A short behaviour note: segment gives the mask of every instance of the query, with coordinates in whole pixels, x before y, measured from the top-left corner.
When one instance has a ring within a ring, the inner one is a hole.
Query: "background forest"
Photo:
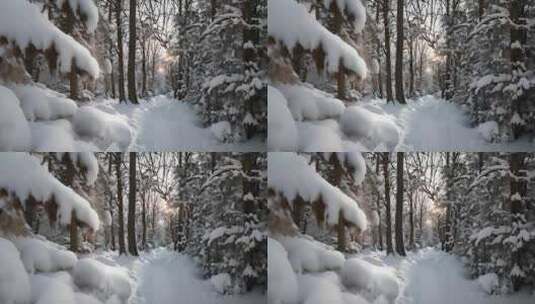
[[[269,154],[268,176],[270,219],[268,299],[270,303],[304,303],[314,301],[341,303],[532,303],[534,284],[535,222],[533,185],[535,158],[531,153],[468,153],[454,152],[432,153],[329,153],[299,154],[278,152]]]
[[[532,99],[535,94],[534,25],[535,9],[532,1],[468,0],[270,0],[268,4],[268,38],[270,99],[270,151],[350,151],[356,148],[366,151],[523,151],[532,151],[534,128]]]
[[[178,298],[191,303],[247,303],[265,300],[266,272],[267,265],[265,227],[267,212],[265,199],[266,155],[255,153],[132,153],[56,153],[44,154],[0,153],[0,191],[0,269],[0,299],[2,303],[150,303],[176,303]]]
[[[228,151],[237,144],[243,150],[263,151],[266,132],[265,48],[266,1],[122,0],[7,0],[0,3],[0,94],[3,106],[10,115],[1,118],[0,123],[13,132],[0,136],[0,148],[5,151],[21,150],[56,151],[124,151],[197,150]],[[19,20],[30,20],[20,28]]]

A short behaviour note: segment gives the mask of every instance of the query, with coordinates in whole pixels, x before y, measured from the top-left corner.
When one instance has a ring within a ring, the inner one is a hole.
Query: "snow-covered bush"
[[[14,240],[14,243],[20,252],[21,259],[28,273],[41,272],[56,272],[62,270],[69,270],[77,263],[77,257],[73,252],[68,251],[53,243],[35,238],[25,237],[27,238],[18,238]]]
[[[128,275],[127,270],[117,267],[112,267],[95,260],[86,258],[78,261],[73,269],[73,277],[76,284],[82,288],[99,291],[98,292],[100,296],[107,299],[115,295],[119,297],[122,301],[126,301],[132,294],[132,282]]]
[[[9,241],[3,238],[0,238],[0,303],[11,304],[28,303],[30,299],[30,283],[28,275],[20,258],[17,248]]]
[[[324,244],[311,239],[307,239],[302,237],[285,237],[281,236],[276,238],[287,252],[289,260],[295,272],[299,273],[304,272],[318,272],[330,270],[340,270],[344,264],[344,255],[340,252],[335,250]]]
[[[267,293],[269,301],[274,304],[291,303],[296,303],[298,298],[298,286],[297,277],[289,262],[287,252],[285,249],[277,240],[270,238],[268,241],[268,249],[267,253],[268,257],[268,288]]]
[[[393,273],[393,271],[385,267],[377,266],[358,258],[352,258],[345,261],[342,271],[342,277],[345,286],[358,289],[369,297],[375,299],[382,295],[388,299],[391,304],[398,296],[400,288],[398,280]]]

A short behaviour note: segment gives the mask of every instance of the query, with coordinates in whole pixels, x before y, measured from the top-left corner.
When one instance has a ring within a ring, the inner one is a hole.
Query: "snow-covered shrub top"
[[[20,252],[20,256],[25,268],[28,273],[43,272],[54,272],[62,270],[70,270],[76,263],[78,259],[74,253],[63,248],[51,242],[34,238],[16,238],[13,242]]]
[[[336,156],[339,161],[345,165],[351,174],[354,180],[354,185],[360,185],[364,180],[367,170],[366,166],[366,162],[360,151],[354,146],[349,145],[345,147],[347,152],[336,152]],[[328,160],[331,156],[332,152],[323,152],[324,158]]]
[[[64,95],[48,89],[44,87],[40,87],[36,85],[13,85],[11,88],[13,92],[19,98],[21,108],[25,116],[28,121],[43,120],[51,120],[70,117],[76,112],[77,106],[74,101],[65,97]]]
[[[331,95],[307,85],[277,85],[277,89],[284,95],[287,100],[288,107],[293,116],[296,121],[309,120],[316,120],[339,117],[344,112],[345,108],[344,103],[340,100],[335,98]]]
[[[323,0],[325,7],[329,8],[334,1],[341,12],[345,12],[351,17],[354,28],[357,32],[361,32],[364,28],[366,20],[366,10],[364,6],[360,0]]]
[[[296,274],[294,272],[288,259],[288,254],[284,247],[276,239],[268,238],[268,288],[267,293],[270,303],[294,303],[298,302],[298,283]]]
[[[352,258],[345,261],[342,271],[342,280],[345,286],[359,289],[370,298],[377,298],[382,295],[388,299],[390,303],[394,303],[399,293],[400,288],[398,280],[394,274],[393,270],[383,266],[377,266],[359,258]]]
[[[270,153],[268,156],[268,187],[283,195],[290,203],[299,195],[305,201],[311,203],[321,199],[325,205],[326,218],[328,225],[334,225],[338,223],[338,218],[341,212],[345,220],[357,226],[362,230],[366,230],[367,222],[366,216],[357,203],[338,188],[333,186],[324,179],[307,163],[306,159],[294,153],[282,153]]]
[[[61,8],[64,4],[67,1],[69,5],[73,12],[79,11],[85,18],[85,24],[88,32],[92,33],[96,30],[99,19],[98,9],[92,0],[55,0],[57,6]]]
[[[285,47],[291,50],[299,44],[306,50],[314,50],[321,47],[326,54],[325,62],[328,73],[334,73],[338,71],[340,62],[347,69],[353,72],[362,78],[366,78],[367,72],[366,64],[355,48],[345,42],[338,36],[333,34],[324,27],[307,11],[306,7],[293,0],[268,0],[268,35],[283,43]]]
[[[53,46],[59,55],[58,62],[59,70],[64,73],[70,72],[73,60],[78,68],[86,72],[94,78],[97,78],[99,74],[99,66],[97,61],[86,48],[79,43],[72,37],[62,32],[42,14],[37,6],[25,0],[2,0],[0,3],[0,37],[5,37],[23,50],[27,48],[31,44],[39,50],[46,50]],[[87,1],[76,0],[76,2],[82,3],[86,3]],[[85,8],[87,4],[79,6]]]
[[[0,146],[3,151],[21,151],[26,150],[29,145],[30,147],[31,137],[30,128],[22,110],[21,110],[19,101],[12,91],[0,84]]]
[[[116,294],[123,302],[128,300],[132,293],[132,281],[128,275],[127,270],[123,268],[109,266],[93,259],[86,258],[78,261],[73,270],[73,277],[76,284],[81,287],[100,291],[106,298]]]
[[[297,147],[297,143],[298,139],[297,134],[297,128],[293,117],[288,107],[287,101],[280,91],[273,87],[268,85],[268,134],[267,143],[269,151],[295,151]]]
[[[30,285],[29,278],[19,257],[19,253],[15,246],[9,241],[3,238],[0,238],[0,303],[28,303],[30,299]]]
[[[92,208],[88,201],[83,198],[70,188],[64,185],[50,174],[39,162],[36,158],[24,153],[1,153],[0,158],[0,188],[4,189],[10,193],[16,195],[25,207],[25,201],[31,194],[38,202],[45,202],[53,198],[58,206],[57,214],[60,223],[65,225],[71,223],[71,212],[74,210],[78,220],[86,224],[94,230],[98,230],[100,222],[97,214]]]
[[[310,238],[300,237],[295,237],[277,236],[276,239],[284,248],[287,252],[289,262],[296,273],[309,272],[320,272],[330,270],[340,270],[344,264],[345,259],[343,254],[327,245]]]

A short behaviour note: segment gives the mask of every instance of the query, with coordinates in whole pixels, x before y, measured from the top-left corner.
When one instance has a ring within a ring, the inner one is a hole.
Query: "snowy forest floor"
[[[258,139],[254,139],[240,143],[224,143],[219,140],[210,129],[202,126],[200,121],[191,105],[168,97],[163,94],[149,99],[141,99],[139,105],[127,103],[120,103],[116,100],[112,99],[97,101],[89,105],[113,115],[116,119],[127,123],[131,128],[132,138],[128,150],[137,151],[173,151],[177,150],[190,151],[265,151],[265,143]],[[108,150],[117,149],[112,145]]]
[[[429,95],[413,100],[409,100],[407,105],[387,103],[383,100],[375,100],[370,103],[380,108],[387,114],[394,116],[394,120],[401,128],[401,139],[397,150],[412,151],[472,151],[476,152],[495,151],[528,151],[533,149],[533,143],[526,138],[510,143],[491,143],[483,137],[487,131],[470,126],[469,118],[460,106],[433,96]]]
[[[469,279],[465,269],[460,258],[434,248],[425,248],[415,252],[407,252],[408,256],[404,258],[396,256],[386,256],[384,251],[380,252],[375,251],[363,253],[356,256],[374,264],[388,267],[400,280],[400,295],[397,299],[396,304],[425,304],[429,303],[438,304],[456,303],[461,304],[490,304],[495,303],[526,304],[535,302],[535,296],[523,291],[513,295],[488,295],[482,288],[477,281]]]
[[[236,304],[265,303],[266,296],[260,292],[252,292],[248,294],[223,296],[217,293],[210,281],[202,279],[200,271],[191,257],[161,248],[146,253],[141,251],[139,257],[125,256],[120,256],[115,252],[103,252],[92,255],[94,259],[111,266],[120,266],[128,269],[135,286],[135,292],[129,304],[149,304],[153,303],[166,304],[186,303],[197,304]]]

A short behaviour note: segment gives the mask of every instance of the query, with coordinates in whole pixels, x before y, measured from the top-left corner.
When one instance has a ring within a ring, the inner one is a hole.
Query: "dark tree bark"
[[[73,99],[74,100],[78,100],[79,98],[79,80],[77,70],[76,61],[73,57],[71,65],[71,70],[69,74],[70,92],[69,98]]]
[[[380,203],[381,199],[381,196],[379,191],[377,191],[377,196],[376,200],[377,212],[379,221],[378,226],[378,233],[379,249],[382,250],[384,249],[383,244],[382,220],[381,215],[381,207]],[[376,175],[379,176],[380,172],[380,156],[378,155],[376,159]]]
[[[259,58],[255,49],[247,46],[249,44],[258,45],[260,42],[260,34],[257,26],[245,26],[242,33],[244,41],[242,58],[243,62],[243,68],[245,75],[253,75],[258,73]],[[243,20],[249,25],[258,25],[258,13],[257,9],[259,0],[250,0],[248,1],[243,1],[242,8]],[[243,118],[248,114],[255,116],[255,109],[263,102],[263,98],[259,89],[256,89],[254,94],[244,100],[244,106],[243,104],[244,111]],[[244,129],[247,140],[256,135],[258,128],[256,124],[244,124]]]
[[[62,157],[61,161],[62,165],[62,171],[60,175],[61,181],[67,186],[73,188],[74,184],[74,180],[76,175],[76,168],[74,163],[69,153],[65,153]],[[71,222],[69,226],[70,238],[70,250],[74,252],[78,252],[80,239],[79,238],[79,231],[78,227],[79,225],[75,211],[73,210],[71,214]]]
[[[409,217],[410,223],[409,243],[410,248],[414,248],[415,246],[414,233],[415,229],[414,228],[414,202],[413,193],[408,193],[409,199],[409,213],[410,219]]]
[[[115,251],[117,248],[115,240],[115,219],[113,216],[113,196],[110,192],[110,196],[108,202],[111,220],[110,230],[111,244],[111,250]],[[113,155],[111,154],[112,153],[108,154],[108,175],[111,176],[112,174]]]
[[[124,63],[123,40],[123,34],[121,20],[122,8],[123,4],[123,0],[116,0],[116,10],[115,15],[116,13],[117,37],[118,60],[119,66],[118,81],[119,101],[121,102],[126,101],[126,97],[124,83],[125,85],[124,74]]]
[[[135,75],[136,69],[135,70],[136,54],[136,4],[137,0],[130,0],[129,28],[129,42],[128,65],[128,98],[131,103],[138,104],[138,101],[136,89],[136,79]]]
[[[391,56],[390,35],[389,20],[390,4],[390,0],[384,0],[383,10],[383,14],[385,35],[385,53],[386,59],[385,57],[386,65],[386,92],[387,102],[393,101],[392,84],[392,77]]]
[[[396,99],[399,103],[404,104],[406,103],[404,94],[403,83],[403,54],[404,38],[404,34],[403,30],[404,26],[403,22],[404,16],[404,4],[403,0],[397,0],[397,32],[396,51],[395,74],[395,83]]]
[[[119,249],[119,254],[126,254],[124,230],[124,220],[123,197],[123,188],[121,175],[122,153],[118,151],[115,158],[116,173],[117,185],[117,195],[118,217],[118,223],[119,223],[118,227]]]
[[[396,251],[399,255],[404,256],[406,255],[404,244],[403,233],[403,210],[404,188],[404,174],[403,176],[404,168],[404,152],[397,152],[397,183],[396,204],[395,225],[395,229]]]
[[[385,199],[386,225],[386,236],[387,254],[392,254],[393,252],[392,240],[391,213],[390,189],[389,170],[388,171],[389,164],[389,158],[390,156],[388,152],[383,153],[383,173],[384,177],[385,195]]]
[[[511,153],[509,157],[509,166],[511,175],[509,181],[509,186],[510,190],[509,199],[510,211],[512,215],[513,227],[521,227],[526,225],[525,208],[525,203],[524,202],[527,192],[526,174],[525,153]],[[523,260],[525,260],[524,248],[512,252],[512,265],[521,265]],[[525,277],[515,276],[511,277],[513,289],[517,292],[525,282]]]
[[[129,195],[128,218],[128,250],[131,255],[138,256],[138,255],[135,224],[136,220],[136,186],[137,182],[136,177],[136,152],[129,152]]]
[[[408,43],[409,45],[409,70],[410,74],[409,83],[409,96],[414,96],[414,89],[415,91],[414,84],[415,79],[414,60],[414,43],[415,43],[412,37],[411,38]]]
[[[525,0],[511,0],[509,8],[510,17],[516,26],[510,26],[510,61],[512,77],[512,81],[518,82],[520,77],[519,75],[523,75],[526,71],[526,64],[525,47],[527,36],[524,27],[526,26],[525,13]],[[521,93],[512,100],[512,111],[511,116],[515,114],[515,113],[520,115],[528,106],[528,99],[529,95],[526,90],[522,90]],[[525,132],[525,126],[522,124],[512,123],[511,129],[513,139],[515,140],[521,137]],[[513,43],[520,44],[520,47],[512,47]]]

